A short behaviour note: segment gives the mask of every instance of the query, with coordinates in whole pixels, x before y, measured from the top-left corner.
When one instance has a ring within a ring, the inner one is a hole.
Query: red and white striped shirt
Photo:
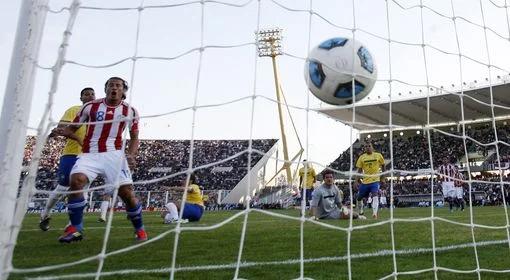
[[[138,126],[139,116],[137,111],[127,103],[123,101],[118,105],[114,107],[106,104],[105,98],[94,100],[83,105],[78,114],[73,121],[76,123],[97,122],[99,123],[88,124],[87,131],[83,142],[82,153],[97,153],[113,151],[122,149],[122,133],[126,126],[130,124],[129,131],[138,131]],[[124,119],[131,116],[132,120]]]
[[[452,182],[459,178],[460,173],[459,173],[458,169],[455,165],[451,164],[443,164],[438,168],[438,172],[442,181],[448,182]]]

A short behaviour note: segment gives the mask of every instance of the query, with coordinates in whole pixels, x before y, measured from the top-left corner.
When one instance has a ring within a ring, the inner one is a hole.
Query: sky
[[[458,89],[463,82],[484,81],[489,77],[489,63],[497,67],[491,67],[491,81],[510,72],[508,15],[506,9],[495,6],[504,4],[504,0],[423,0],[424,8],[416,7],[421,1],[393,1],[371,0],[314,0],[263,0],[259,1],[231,0],[204,3],[203,32],[201,32],[202,4],[189,1],[134,1],[130,0],[84,1],[78,13],[67,51],[66,62],[58,79],[58,88],[51,114],[52,121],[57,121],[68,107],[79,103],[79,91],[85,87],[94,87],[98,97],[104,97],[103,84],[110,75],[124,77],[131,85],[127,99],[142,115],[140,138],[145,139],[191,139],[219,139],[280,138],[276,99],[270,58],[257,58],[253,32],[258,28],[283,28],[283,55],[278,57],[279,74],[287,102],[295,108],[290,110],[295,122],[297,133],[305,149],[304,156],[316,164],[319,170],[337,157],[358,136],[349,127],[314,111],[331,105],[321,103],[307,88],[304,78],[305,59],[310,49],[331,37],[354,37],[370,50],[376,61],[378,79],[372,92],[360,102],[366,103],[406,97],[416,97],[427,92],[426,86]],[[0,65],[0,101],[3,97],[9,67],[20,4],[15,1],[6,1],[0,11]],[[48,13],[39,58],[39,66],[53,67],[69,16],[68,11]],[[29,122],[29,127],[37,127],[47,102],[53,71],[38,69]],[[137,41],[138,10],[116,10],[88,9],[84,7],[137,7],[142,4],[148,6],[189,3],[168,8],[147,8],[142,10]],[[285,120],[291,155],[297,152],[297,141],[290,122]],[[51,10],[57,11],[69,5],[70,1],[50,1]],[[223,105],[198,108],[193,123],[193,109],[181,110],[193,106],[196,97],[196,106]],[[130,60],[134,56],[163,58]],[[245,4],[242,8],[220,3]],[[310,21],[310,2],[315,13]],[[200,59],[201,38],[205,47]],[[459,61],[458,47],[463,56]],[[482,26],[488,27],[486,35]]]

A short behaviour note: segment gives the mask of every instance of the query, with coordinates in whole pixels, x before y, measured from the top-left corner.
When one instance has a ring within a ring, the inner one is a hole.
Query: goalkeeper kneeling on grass
[[[342,205],[343,194],[334,183],[334,173],[330,170],[323,171],[323,183],[316,189],[314,191],[312,195],[311,207],[313,215],[312,218],[316,220],[321,219],[349,219],[351,214],[349,208]],[[354,210],[352,214],[353,219],[366,219],[366,217],[357,213]]]
[[[183,185],[185,191],[187,191],[182,217],[180,221],[182,223],[192,222],[199,221],[203,215],[204,209],[204,205],[202,192],[200,188],[196,182],[196,178],[194,174],[190,174],[189,182],[187,185],[185,179]],[[166,210],[161,213],[161,216],[164,220],[165,224],[175,223],[179,223],[179,208],[181,205],[181,201],[176,201],[174,202],[170,202],[166,204]]]

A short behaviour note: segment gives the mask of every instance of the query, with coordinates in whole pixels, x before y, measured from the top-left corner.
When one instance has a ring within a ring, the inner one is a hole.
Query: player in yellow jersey
[[[363,178],[358,178],[359,188],[357,196],[357,202],[358,212],[363,216],[363,198],[367,198],[371,192],[372,194],[372,200],[373,218],[378,219],[378,211],[379,201],[378,197],[380,184],[384,182],[384,177],[377,174],[385,171],[384,157],[379,153],[374,151],[371,142],[366,142],[363,146],[364,152],[358,159],[356,162],[356,166],[358,169],[358,173],[363,174]]]
[[[203,197],[202,192],[200,188],[196,182],[196,178],[194,174],[190,174],[189,184],[184,186],[185,191],[187,191],[186,201],[184,206],[181,223],[199,221],[203,215],[204,209]],[[166,203],[166,211],[162,212],[162,216],[164,219],[164,223],[175,223],[179,222],[179,206],[181,205],[180,201]]]
[[[308,163],[307,160],[303,160],[303,167],[299,169],[300,187],[300,194],[302,194],[302,190],[304,187],[305,191],[305,205],[309,207],[309,204],[312,199],[312,193],[314,189],[314,184],[316,180],[316,173],[311,163]]]
[[[57,186],[49,196],[48,200],[44,209],[41,213],[41,219],[39,225],[41,230],[46,231],[50,228],[49,224],[51,217],[51,210],[55,205],[64,195],[60,193],[67,191],[69,188],[69,174],[77,159],[77,157],[82,151],[81,145],[86,133],[86,126],[82,125],[76,132],[68,137],[60,158],[58,172],[57,170],[58,182]],[[50,137],[60,136],[62,131],[67,125],[73,121],[82,106],[81,105],[77,105],[71,107],[65,112],[58,125],[49,136]],[[93,88],[87,87],[80,92],[80,100],[84,104],[95,99],[95,92]]]

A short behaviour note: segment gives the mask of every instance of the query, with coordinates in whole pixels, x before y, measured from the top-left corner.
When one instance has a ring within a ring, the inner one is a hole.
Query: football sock
[[[106,220],[107,213],[108,211],[109,201],[102,201],[100,206],[101,212],[100,217],[102,218],[100,219]]]
[[[69,218],[71,222],[71,223],[78,231],[82,231],[83,229],[83,211],[85,207],[86,203],[86,202],[83,197],[79,197],[81,198],[74,199],[70,199],[67,206],[68,210]]]
[[[50,216],[51,214],[51,210],[56,204],[56,203],[65,195],[60,193],[66,191],[70,188],[69,187],[63,186],[59,184],[58,184],[56,188],[50,193],[49,197],[44,209],[41,213],[41,218],[45,218]]]
[[[130,219],[135,230],[139,230],[139,229],[143,228],[142,211],[142,206],[139,202],[135,208],[127,208],[126,211],[129,218]]]
[[[362,214],[363,212],[363,200],[358,200],[357,209],[359,214]]]
[[[377,196],[374,196],[372,200],[372,205],[373,215],[377,215],[379,206],[379,200]]]

